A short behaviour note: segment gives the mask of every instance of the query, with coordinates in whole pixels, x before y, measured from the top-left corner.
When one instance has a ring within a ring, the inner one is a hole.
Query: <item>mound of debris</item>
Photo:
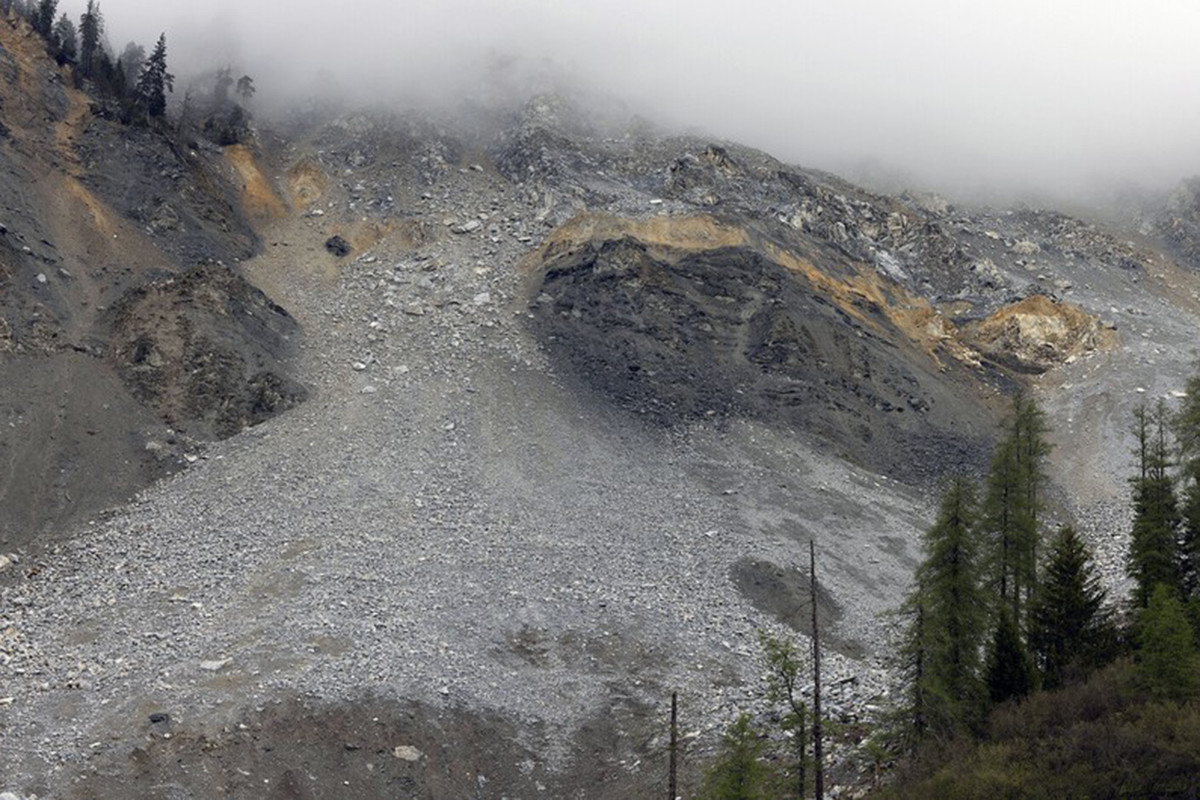
[[[293,352],[299,327],[288,313],[239,276],[221,265],[202,265],[131,291],[113,310],[112,334],[106,356],[134,396],[153,409],[169,424],[199,438],[225,438],[294,406],[307,396],[304,388],[285,374],[280,366]]]
[[[1052,300],[1043,295],[1033,295],[964,328],[965,338],[983,354],[1018,371],[1037,374],[1089,352],[1110,347],[1115,343],[1115,332],[1098,318],[1066,302]]]
[[[594,391],[668,424],[691,419],[748,416],[807,431],[858,461],[878,469],[912,475],[977,466],[988,417],[970,391],[978,370],[931,352],[907,328],[902,288],[892,285],[893,298],[877,288],[875,272],[860,274],[848,263],[829,262],[819,269],[804,257],[761,238],[758,232],[709,218],[658,218],[640,224],[612,219],[577,220],[550,238],[531,264],[533,325],[550,352]]]

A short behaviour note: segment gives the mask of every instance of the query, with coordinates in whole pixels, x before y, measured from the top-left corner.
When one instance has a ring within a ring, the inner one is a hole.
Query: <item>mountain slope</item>
[[[598,127],[560,98],[542,97],[487,128],[421,116],[352,115],[294,132],[249,170],[242,153],[212,154],[212,164],[242,164],[235,187],[254,187],[253,225],[262,250],[239,267],[306,331],[294,366],[311,399],[268,423],[198,449],[196,463],[92,527],[0,573],[5,659],[12,701],[0,708],[0,771],[17,791],[60,797],[232,795],[237,796],[645,796],[663,783],[666,703],[679,690],[692,774],[720,728],[742,707],[761,711],[756,630],[804,631],[808,542],[815,539],[834,719],[866,720],[893,688],[886,657],[898,621],[889,613],[907,589],[939,475],[982,464],[1005,389],[1028,382],[1056,428],[1057,517],[1085,524],[1117,578],[1127,410],[1140,394],[1163,394],[1180,383],[1198,314],[1196,273],[1163,255],[1154,240],[1131,241],[1059,213],[957,209],[933,198],[881,197],[728,143]],[[150,302],[145,326],[112,326],[108,361],[144,371],[143,400],[169,416],[180,395],[151,396],[179,348],[141,340],[180,293],[215,283],[201,275],[137,288],[127,302]],[[168,227],[162,252],[188,252]]]
[[[192,445],[217,433],[205,421],[233,396],[252,405],[266,374],[279,390],[273,407],[228,420],[219,433],[227,435],[303,397],[282,366],[297,330],[292,322],[269,308],[265,298],[227,270],[188,273],[190,282],[205,274],[210,291],[173,299],[176,305],[191,307],[180,369],[206,374],[220,384],[221,397],[174,380],[193,397],[186,413],[169,413],[137,391],[135,347],[120,338],[136,327],[166,324],[134,296],[153,285],[164,286],[200,261],[230,263],[253,252],[257,242],[241,208],[235,174],[218,152],[187,150],[163,131],[117,125],[93,115],[88,96],[70,87],[70,74],[47,57],[42,40],[22,21],[0,20],[0,158],[0,378],[7,390],[0,394],[0,415],[9,424],[0,430],[0,546],[15,547],[59,534],[179,467]],[[259,329],[228,328],[228,303],[238,304],[239,320],[256,318]],[[273,341],[263,353],[260,339]]]

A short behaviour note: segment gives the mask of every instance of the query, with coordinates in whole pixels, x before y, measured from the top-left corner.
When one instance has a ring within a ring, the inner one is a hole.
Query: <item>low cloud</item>
[[[164,29],[177,73],[230,63],[256,77],[261,99],[301,96],[321,86],[385,98],[453,98],[475,90],[481,68],[515,58],[529,64],[549,64],[584,85],[623,99],[631,109],[653,119],[761,147],[786,160],[841,172],[869,159],[935,187],[1072,194],[1127,182],[1160,189],[1200,170],[1200,62],[1193,35],[1200,27],[1200,5],[1161,0],[1135,4],[1112,1],[971,3],[871,0],[832,2],[568,0],[346,0],[342,2],[213,0],[185,5],[133,0],[103,0],[110,38],[118,51],[130,37],[149,45]]]

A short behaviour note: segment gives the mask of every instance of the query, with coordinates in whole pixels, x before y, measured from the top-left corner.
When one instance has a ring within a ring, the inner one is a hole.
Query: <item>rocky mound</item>
[[[987,415],[969,385],[988,373],[964,369],[937,341],[917,342],[897,285],[889,297],[846,264],[834,262],[823,272],[799,254],[764,244],[753,232],[703,216],[690,219],[658,218],[641,225],[614,220],[576,221],[544,247],[532,272],[534,327],[550,352],[591,390],[668,424],[712,417],[746,416],[811,433],[857,461],[883,471],[916,477],[975,467],[988,431]]]
[[[227,267],[209,265],[192,268],[178,276],[157,281],[132,291],[114,307],[107,357],[132,395],[172,426],[201,439],[224,438],[296,405],[307,396],[304,388],[285,374],[281,366],[294,352],[298,326],[287,312]]]
[[[1115,334],[1111,326],[1105,326],[1097,316],[1091,315],[1068,303],[1053,300],[1042,295],[1034,295],[998,311],[983,320],[967,325],[964,331],[967,340],[988,357],[1022,372],[1039,373],[1085,354],[1110,347],[1115,343]]]

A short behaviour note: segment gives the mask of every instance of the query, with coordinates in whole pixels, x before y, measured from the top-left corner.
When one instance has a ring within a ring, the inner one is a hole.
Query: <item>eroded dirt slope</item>
[[[0,412],[9,424],[0,429],[0,549],[59,535],[182,465],[198,440],[227,435],[290,405],[303,395],[284,367],[297,331],[291,320],[273,310],[253,317],[255,290],[230,271],[236,261],[251,254],[258,243],[248,221],[262,210],[251,199],[252,154],[227,159],[219,150],[183,136],[175,140],[155,129],[123,126],[96,116],[88,96],[72,87],[70,71],[56,66],[27,24],[14,18],[0,19],[0,313]],[[146,386],[147,369],[132,338],[146,341],[173,335],[185,343],[173,356],[174,372],[153,372],[153,389]],[[172,309],[163,315],[145,300],[147,291],[202,262],[206,270],[188,272],[179,286],[204,284],[204,290],[172,298]],[[186,403],[163,401],[171,394],[186,396]]]

